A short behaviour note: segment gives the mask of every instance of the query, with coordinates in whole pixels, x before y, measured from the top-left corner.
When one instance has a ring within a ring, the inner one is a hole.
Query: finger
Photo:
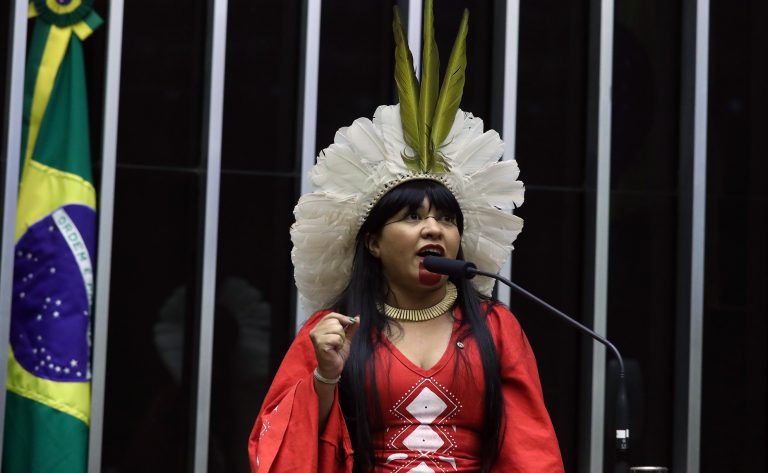
[[[333,335],[337,336],[341,338],[342,342],[346,339],[347,335],[344,328],[336,321],[331,321],[331,323],[324,326],[320,326],[317,328],[316,335],[319,338],[318,341],[322,341],[322,337]]]
[[[348,325],[345,328],[346,339],[351,340],[352,338],[358,330],[360,326],[359,320],[359,316],[349,319],[353,322]]]
[[[351,325],[358,323],[360,317],[349,317],[340,313],[332,312],[327,315],[324,319],[324,321],[331,320],[339,321],[338,322],[341,326],[345,328]]]
[[[310,337],[315,338],[327,333],[343,333],[345,327],[335,313],[331,313],[322,319],[310,332]]]
[[[345,340],[345,336],[335,333],[330,333],[322,336],[318,338],[318,345],[321,350],[326,352],[337,351],[344,345]]]

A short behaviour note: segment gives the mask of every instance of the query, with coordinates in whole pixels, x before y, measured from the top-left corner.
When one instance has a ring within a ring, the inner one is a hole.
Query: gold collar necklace
[[[446,287],[446,293],[443,299],[435,305],[424,309],[403,309],[384,304],[383,309],[384,315],[389,318],[394,320],[403,321],[418,322],[431,320],[438,317],[447,311],[452,308],[457,298],[457,290],[454,284],[448,281]]]

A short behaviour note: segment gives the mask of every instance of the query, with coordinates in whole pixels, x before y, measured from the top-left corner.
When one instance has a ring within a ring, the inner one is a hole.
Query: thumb
[[[360,316],[357,316],[350,320],[354,320],[354,322],[346,326],[345,330],[346,336],[346,341],[350,342],[358,330],[360,326]]]

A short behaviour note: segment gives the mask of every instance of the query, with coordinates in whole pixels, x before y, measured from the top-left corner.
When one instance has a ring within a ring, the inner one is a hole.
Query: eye
[[[404,221],[409,222],[418,222],[422,219],[420,215],[416,212],[409,212],[403,219]]]
[[[441,215],[438,220],[442,223],[450,224],[453,225],[457,225],[457,219],[455,216],[451,215]]]

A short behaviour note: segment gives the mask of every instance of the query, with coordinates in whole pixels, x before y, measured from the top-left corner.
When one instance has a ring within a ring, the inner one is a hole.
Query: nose
[[[435,238],[441,236],[443,232],[443,228],[435,216],[429,215],[423,219],[421,223],[422,229],[422,236],[427,237]]]

